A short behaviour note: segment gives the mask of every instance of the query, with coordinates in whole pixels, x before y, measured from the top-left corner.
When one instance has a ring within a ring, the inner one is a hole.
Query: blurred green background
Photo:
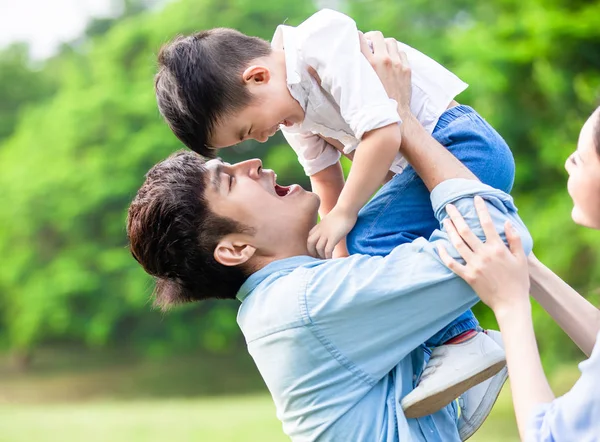
[[[600,279],[600,234],[574,226],[570,219],[571,203],[566,191],[565,159],[575,147],[579,130],[598,102],[600,87],[600,0],[450,0],[446,1],[402,0],[307,1],[289,0],[178,0],[151,7],[148,1],[124,0],[118,16],[90,20],[84,32],[49,58],[33,60],[26,44],[13,44],[0,50],[0,422],[0,441],[152,441],[165,440],[228,441],[285,441],[266,390],[247,352],[235,322],[236,302],[209,302],[178,309],[166,315],[151,309],[149,298],[153,284],[127,252],[124,224],[126,209],[150,166],[182,147],[159,117],[152,90],[156,55],[160,46],[174,36],[220,25],[269,39],[279,23],[298,24],[321,6],[333,6],[353,16],[363,31],[376,29],[411,45],[442,62],[471,85],[457,100],[475,107],[508,140],[518,162],[514,197],[535,239],[537,256],[596,304]],[[567,390],[577,377],[576,363],[583,356],[543,311],[535,306],[536,330],[546,369],[559,393]],[[278,172],[280,182],[309,184],[291,151],[279,135],[263,145],[249,141],[223,155],[230,162],[256,155]],[[517,438],[507,387],[491,418],[473,441],[509,441]],[[484,326],[494,327],[493,314],[483,305],[475,310]]]

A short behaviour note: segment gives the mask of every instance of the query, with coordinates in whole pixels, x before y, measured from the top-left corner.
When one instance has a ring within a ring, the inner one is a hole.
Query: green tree
[[[29,55],[29,47],[23,43],[16,43],[0,51],[0,142],[11,134],[14,130],[21,113],[27,106],[42,100],[51,95],[54,91],[52,84],[42,72],[33,68]]]
[[[0,253],[4,257],[0,272],[0,344],[25,357],[39,345],[60,340],[85,343],[90,346],[128,344],[157,355],[174,348],[225,349],[240,337],[235,324],[236,302],[211,302],[180,308],[165,317],[149,308],[148,300],[153,284],[127,252],[124,223],[127,206],[143,179],[143,175],[154,163],[182,147],[159,117],[152,89],[156,55],[161,45],[174,35],[222,25],[269,39],[278,23],[298,24],[315,10],[309,1],[253,2],[246,0],[180,0],[160,10],[134,9],[109,23],[94,22],[80,40],[63,46],[59,54],[33,70],[23,45],[6,49],[0,58]],[[574,145],[581,125],[593,107],[600,84],[600,1],[534,0],[523,2],[512,0],[429,2],[418,0],[366,2],[357,1],[339,2],[357,21],[362,30],[378,29],[417,48],[439,60],[472,85],[458,100],[472,105],[504,135],[514,151],[518,167],[514,196],[536,240],[536,254],[576,287],[586,293],[600,282],[599,236],[574,226],[569,217],[570,206],[562,164]],[[249,142],[223,153],[231,162],[257,155],[278,171],[280,181],[308,184],[292,152],[280,136],[263,145]],[[563,355],[567,339],[543,313],[535,311],[541,346],[547,357]],[[478,316],[490,325],[491,312],[478,306]]]

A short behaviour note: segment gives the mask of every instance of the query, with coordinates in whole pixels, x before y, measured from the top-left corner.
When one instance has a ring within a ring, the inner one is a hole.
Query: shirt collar
[[[287,84],[292,85],[300,83],[302,79],[300,63],[298,55],[296,43],[297,37],[296,38],[297,30],[295,27],[283,25],[279,25],[276,30],[272,40],[271,45],[274,49],[284,49],[286,64]]]
[[[249,276],[239,290],[236,296],[239,301],[242,302],[249,296],[251,292],[267,278],[277,273],[294,269],[304,264],[319,260],[309,256],[296,256],[294,257],[278,260],[270,263],[261,269]]]

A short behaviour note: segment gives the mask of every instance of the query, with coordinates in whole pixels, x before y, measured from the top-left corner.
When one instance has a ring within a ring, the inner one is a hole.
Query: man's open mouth
[[[278,196],[283,197],[287,196],[290,192],[291,190],[291,186],[281,186],[277,184],[274,184],[275,192],[276,192]]]

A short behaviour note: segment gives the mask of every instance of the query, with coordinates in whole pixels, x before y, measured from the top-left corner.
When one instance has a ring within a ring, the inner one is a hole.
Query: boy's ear
[[[247,242],[230,236],[226,236],[216,245],[214,252],[214,257],[216,261],[225,266],[237,266],[246,263],[249,259],[253,257],[256,251],[256,248]]]
[[[243,73],[243,80],[246,85],[253,84],[257,85],[260,84],[265,84],[269,82],[271,77],[269,68],[265,66],[259,65],[250,65]]]

